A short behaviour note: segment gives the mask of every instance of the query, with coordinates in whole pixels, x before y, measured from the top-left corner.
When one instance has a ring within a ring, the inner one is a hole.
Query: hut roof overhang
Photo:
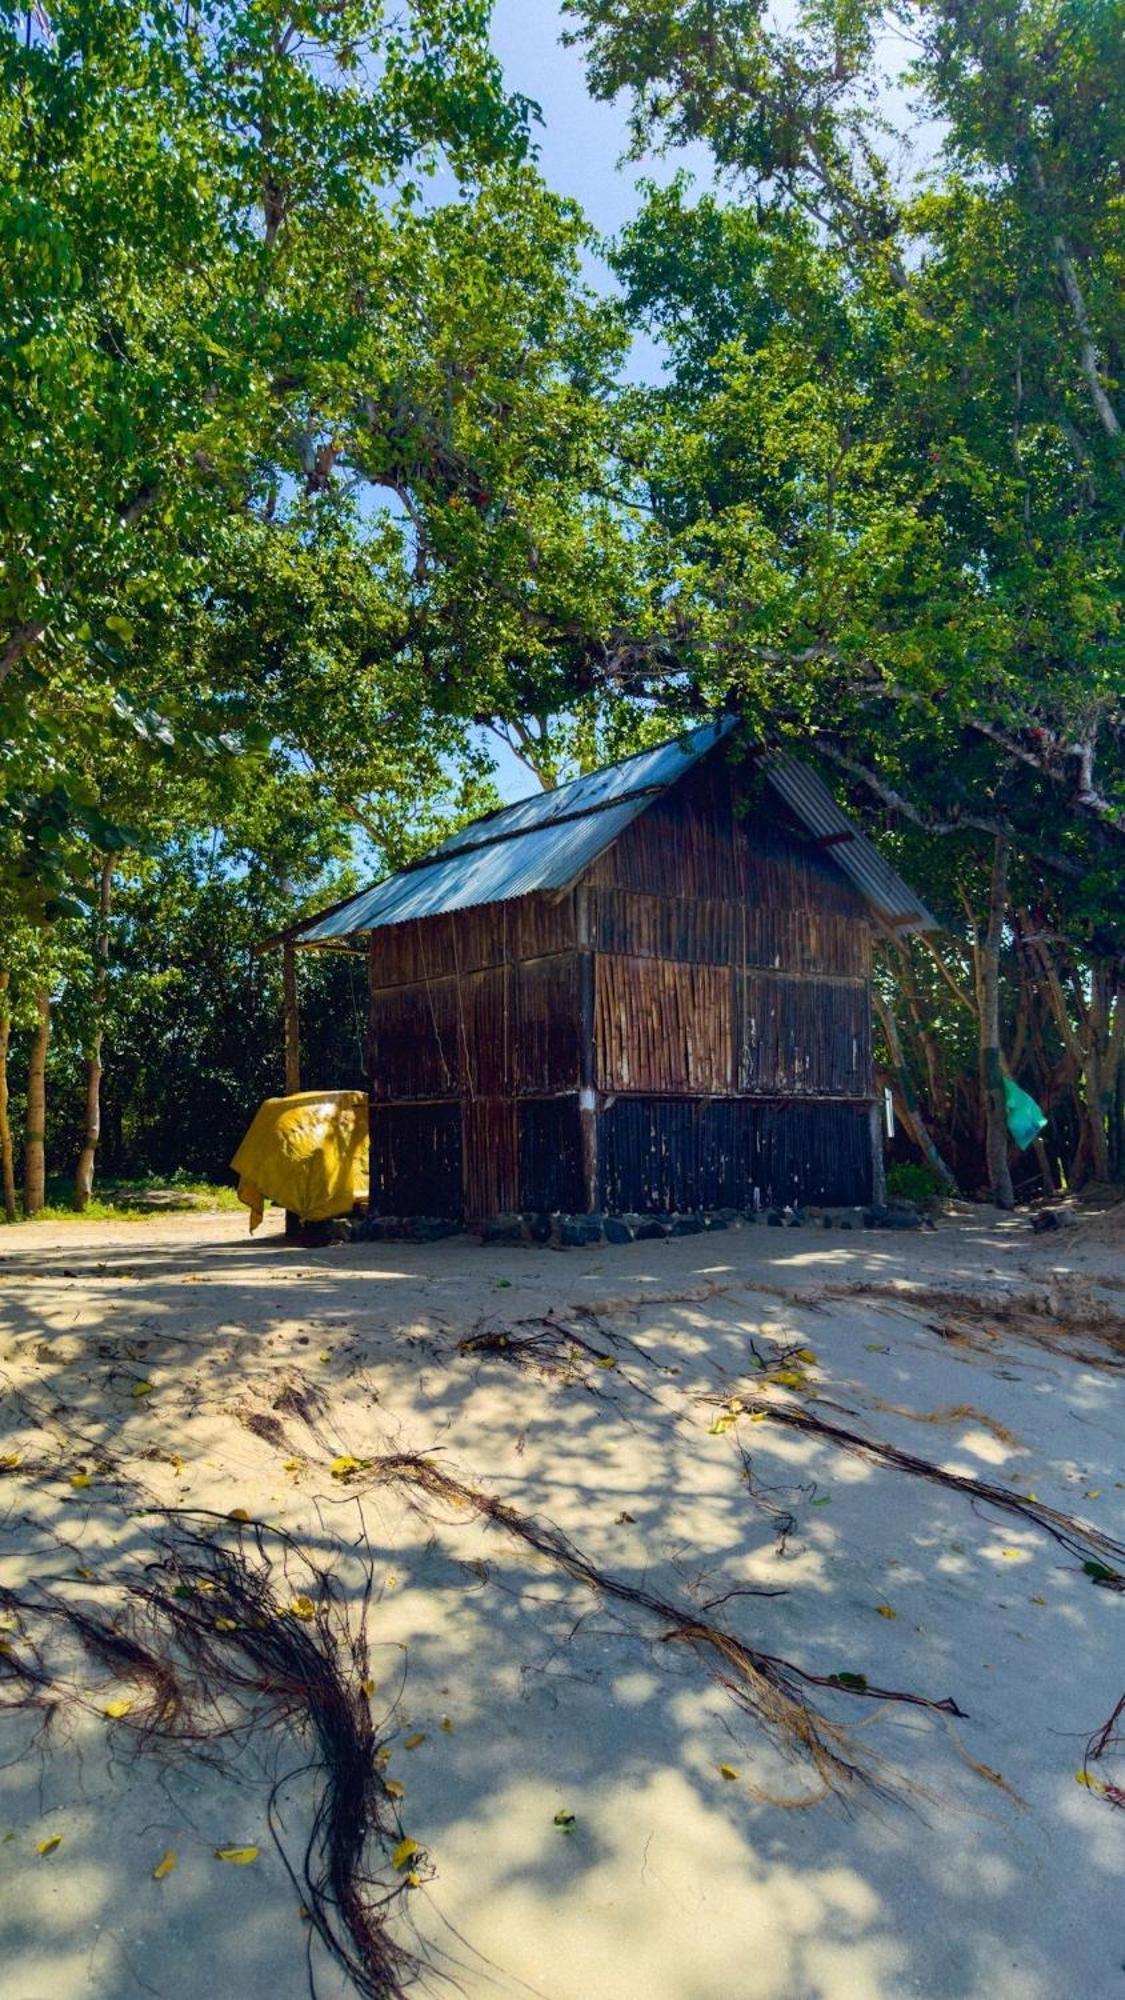
[[[736,717],[724,717],[593,773],[498,810],[466,826],[414,864],[289,929],[285,934],[297,946],[328,945],[390,926],[570,886],[646,807],[703,759],[736,727]],[[758,751],[754,766],[814,840],[827,850],[882,922],[898,931],[937,929],[936,920],[883,856],[843,812],[819,777],[805,764],[779,751]]]

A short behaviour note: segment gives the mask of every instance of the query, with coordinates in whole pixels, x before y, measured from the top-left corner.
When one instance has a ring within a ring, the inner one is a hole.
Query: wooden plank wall
[[[575,895],[533,897],[421,920],[373,934],[370,953],[370,1063],[376,1144],[386,1139],[385,1156],[375,1181],[383,1213],[445,1213],[425,1204],[426,1174],[411,1163],[406,1134],[413,1132],[421,1157],[439,1169],[436,1185],[447,1207],[452,1160],[445,1147],[450,1116],[456,1117],[459,1132],[457,1213],[472,1219],[524,1206],[582,1205],[577,1094],[582,1073],[580,984]],[[525,1117],[523,1099],[545,1100],[539,1116]]]
[[[620,1096],[610,1101],[600,1117],[601,1196],[607,1210],[643,1212],[750,1206],[756,1187],[764,1204],[794,1201],[850,1204],[869,1200],[872,1190],[867,1106],[835,1101],[778,1104],[752,1098],[702,1100]]]
[[[831,860],[805,833],[779,823],[779,805],[740,813],[726,767],[716,758],[646,810],[590,871],[593,940],[598,953],[596,985],[596,1086],[603,1092],[868,1098],[873,1090],[870,1039],[870,920],[861,899]]]

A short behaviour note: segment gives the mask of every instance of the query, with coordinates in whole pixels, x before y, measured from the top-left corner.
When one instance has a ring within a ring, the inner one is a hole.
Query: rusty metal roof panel
[[[768,752],[759,761],[771,785],[814,837],[824,842],[835,861],[877,913],[896,930],[936,930],[941,926],[891,865],[842,810],[817,774],[807,765],[780,752]]]

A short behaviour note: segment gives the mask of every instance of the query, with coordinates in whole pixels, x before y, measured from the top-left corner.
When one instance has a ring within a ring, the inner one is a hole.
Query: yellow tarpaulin
[[[321,1221],[349,1213],[355,1201],[367,1196],[369,1171],[368,1108],[365,1094],[356,1091],[314,1092],[268,1099],[261,1106],[230,1165],[239,1175],[238,1197],[250,1210],[251,1233],[260,1225],[267,1199],[297,1214],[304,1222]]]

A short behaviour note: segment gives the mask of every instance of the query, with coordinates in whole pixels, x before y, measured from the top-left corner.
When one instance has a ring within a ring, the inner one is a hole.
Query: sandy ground
[[[427,1852],[433,1872],[395,1905],[394,1932],[427,1961],[422,1991],[562,2000],[1125,2000],[1125,1813],[1076,1779],[1086,1741],[1125,1691],[1125,1596],[1095,1585],[1077,1559],[1025,1520],[768,1421],[717,1422],[725,1398],[762,1391],[759,1361],[800,1340],[806,1385],[764,1392],[952,1468],[1014,1488],[1125,1539],[1125,1365],[1083,1327],[1089,1299],[1111,1299],[1122,1270],[1112,1234],[1099,1224],[1033,1240],[1024,1222],[979,1215],[919,1236],[758,1229],[590,1251],[483,1250],[468,1242],[298,1250],[228,1214],[8,1229],[0,1238],[0,1466],[0,1581],[106,1595],[120,1566],[146,1554],[153,1529],[136,1496],[280,1523],[345,1575],[370,1552],[373,1701],[400,1799],[401,1828]],[[5,1716],[0,1744],[0,1985],[7,2000],[298,1999],[312,1976],[323,2000],[352,1991],[310,1935],[268,1823],[270,1782],[306,1761],[299,1742],[240,1742],[201,1756],[139,1747],[129,1721],[102,1712],[127,1683],[83,1662],[45,1732],[40,1709]],[[332,1456],[411,1451],[563,1531],[605,1572],[726,1625],[757,1647],[820,1673],[863,1673],[871,1684],[955,1699],[966,1721],[814,1687],[820,1711],[848,1725],[884,1784],[796,1809],[817,1787],[659,1619],[598,1596],[492,1524],[330,1477]],[[980,1303],[963,1314],[973,1338],[942,1338],[940,1310],[910,1308],[911,1283],[993,1296],[1054,1286],[1061,1339],[1044,1346]],[[545,1314],[581,1333],[613,1366],[566,1347],[553,1375],[456,1345],[481,1329],[533,1332]],[[315,1780],[282,1784],[274,1831],[299,1865]],[[248,1429],[289,1387],[320,1402],[315,1428],[285,1411],[280,1442]],[[247,1868],[215,1859],[232,1842],[260,1849]],[[156,1882],[151,1869],[170,1847],[176,1871]],[[1125,1785],[1125,1756],[1095,1769]]]

